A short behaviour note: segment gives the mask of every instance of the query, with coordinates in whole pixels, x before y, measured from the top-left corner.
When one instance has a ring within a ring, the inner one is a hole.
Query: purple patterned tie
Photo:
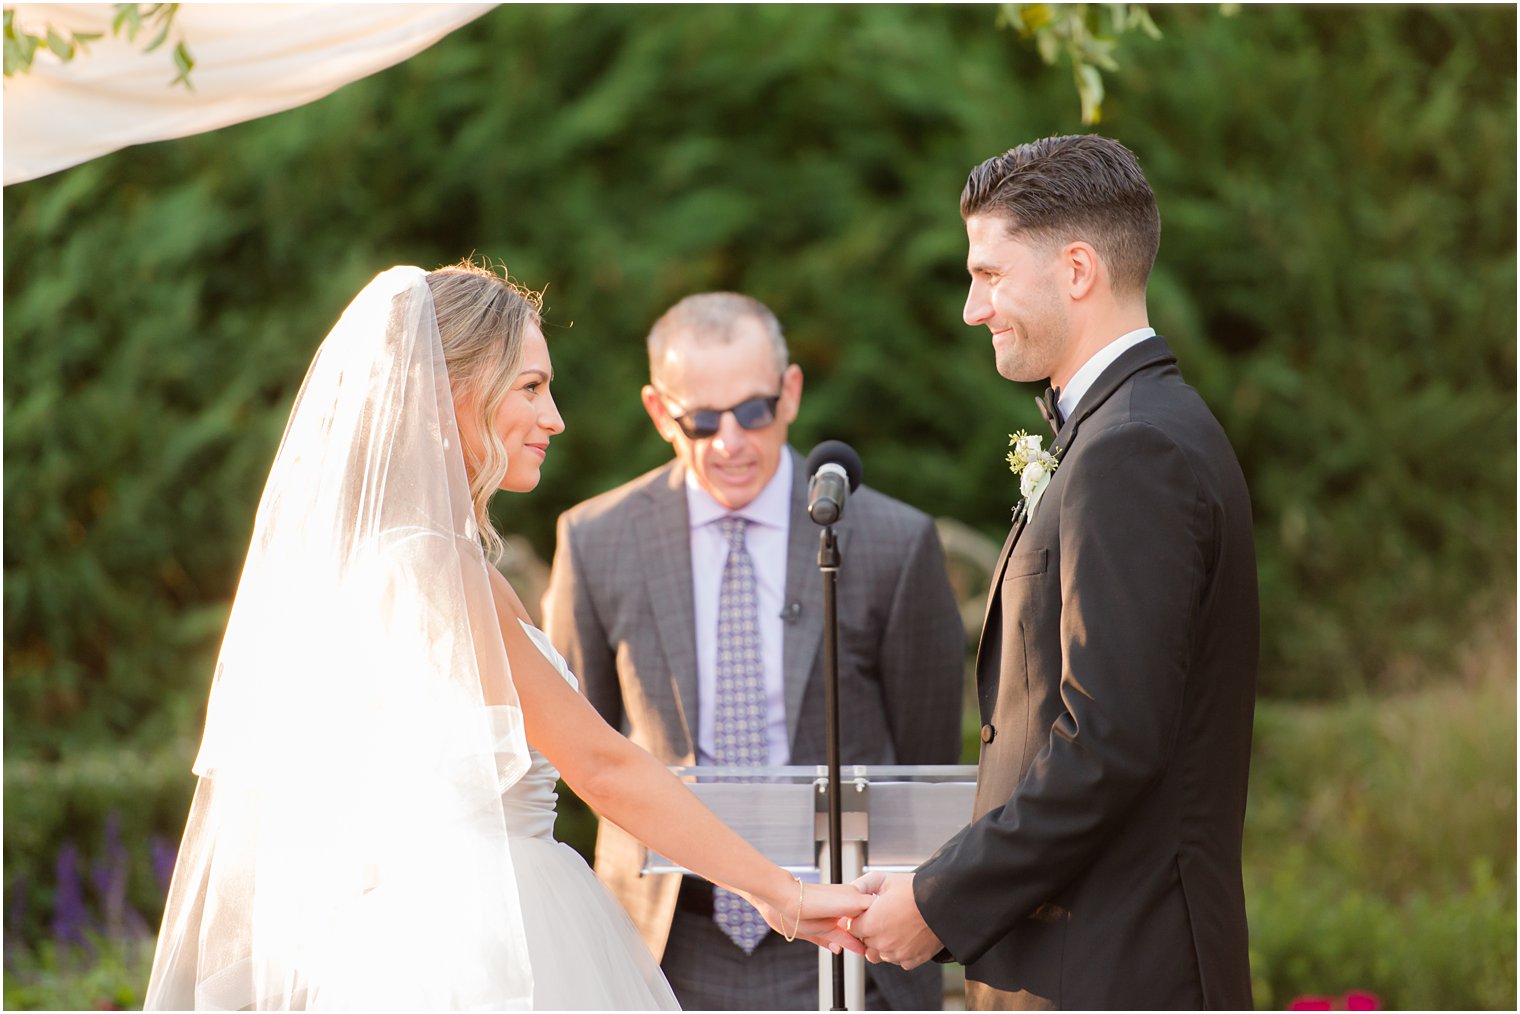
[[[714,761],[720,766],[756,766],[768,763],[764,677],[758,621],[758,602],[753,562],[745,544],[746,519],[730,515],[719,522],[729,548],[720,586],[718,616]],[[752,953],[770,929],[754,908],[738,895],[721,888],[713,888],[714,920],[722,931],[747,954]]]

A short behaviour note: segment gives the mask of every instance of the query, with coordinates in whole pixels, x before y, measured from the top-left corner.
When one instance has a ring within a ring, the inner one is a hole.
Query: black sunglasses
[[[736,421],[744,430],[757,430],[769,425],[777,419],[775,411],[780,398],[780,394],[773,396],[759,396],[748,399],[729,408],[720,410],[701,409],[680,414],[670,413],[671,417],[688,437],[692,440],[710,438],[718,433],[722,416],[731,411]]]

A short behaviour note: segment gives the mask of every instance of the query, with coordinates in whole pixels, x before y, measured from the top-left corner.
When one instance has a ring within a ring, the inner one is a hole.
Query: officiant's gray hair
[[[510,280],[503,265],[499,272],[489,260],[480,265],[469,257],[459,263],[427,273],[427,282],[432,296],[446,368],[457,404],[462,396],[471,396],[483,445],[483,458],[468,461],[472,505],[488,559],[498,560],[504,545],[490,518],[489,505],[509,465],[506,447],[495,432],[493,421],[520,368],[527,325],[540,323],[542,309],[541,295]],[[472,459],[475,455],[466,447],[466,454]]]
[[[739,336],[735,324],[748,317],[761,324],[771,344],[778,376],[785,371],[790,362],[789,350],[778,319],[768,307],[752,297],[734,292],[709,292],[687,296],[670,308],[652,326],[647,339],[651,381],[657,381],[669,347],[674,339],[704,346],[730,345]]]
[[[1115,292],[1143,293],[1159,247],[1160,221],[1153,193],[1133,152],[1118,142],[1096,135],[1053,136],[1027,143],[985,161],[971,171],[959,201],[963,219],[984,213],[1007,218],[1010,233],[1041,245],[1083,240],[1092,244],[1109,269]]]

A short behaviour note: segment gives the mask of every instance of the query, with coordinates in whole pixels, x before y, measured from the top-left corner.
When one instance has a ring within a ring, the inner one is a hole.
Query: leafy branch
[[[29,71],[38,52],[44,47],[66,64],[79,55],[88,53],[88,45],[103,37],[103,33],[60,31],[49,25],[40,34],[18,29],[14,21],[14,8],[4,7],[4,77]],[[177,3],[157,3],[153,4],[120,3],[112,5],[115,10],[110,34],[135,42],[143,28],[156,32],[143,51],[150,53],[159,49],[168,41],[181,5]],[[189,76],[196,63],[181,37],[175,44],[171,56],[177,73],[170,83],[171,87],[180,84],[193,91]]]
[[[1041,58],[1048,66],[1065,57],[1071,65],[1081,105],[1081,123],[1091,126],[1100,122],[1105,91],[1101,71],[1119,71],[1119,65],[1114,56],[1120,35],[1136,29],[1152,39],[1159,39],[1161,35],[1144,4],[1104,3],[1003,3],[1000,8],[998,26],[1013,28],[1026,40],[1032,39]]]

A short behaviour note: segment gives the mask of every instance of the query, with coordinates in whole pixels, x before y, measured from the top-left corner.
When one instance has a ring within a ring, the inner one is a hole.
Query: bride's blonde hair
[[[427,282],[431,291],[445,363],[456,405],[469,401],[482,439],[483,453],[478,457],[465,447],[473,507],[486,553],[492,563],[500,559],[504,542],[490,519],[489,504],[509,465],[506,448],[495,432],[492,422],[520,367],[526,326],[540,322],[542,307],[541,295],[510,280],[503,265],[500,274],[489,260],[477,265],[473,257],[428,273]]]

